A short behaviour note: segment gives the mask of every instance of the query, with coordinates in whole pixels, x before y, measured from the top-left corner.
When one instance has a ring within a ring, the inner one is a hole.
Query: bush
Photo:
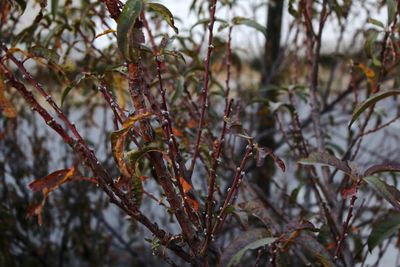
[[[0,107],[1,111],[0,143],[1,147],[0,266],[107,266],[183,264],[198,266],[270,265],[275,266],[351,266],[368,263],[379,264],[385,253],[392,254],[398,245],[394,238],[400,226],[400,193],[396,187],[400,164],[396,162],[398,135],[394,125],[400,115],[394,101],[398,94],[398,26],[399,4],[392,0],[381,3],[366,1],[329,1],[289,0],[285,14],[283,1],[257,1],[245,4],[238,1],[193,1],[189,11],[198,19],[189,30],[180,32],[175,21],[181,14],[172,14],[166,5],[139,0],[91,2],[87,1],[40,1],[39,6],[21,0],[1,1]],[[266,39],[263,55],[251,60],[234,39],[250,33]],[[257,19],[241,16],[232,16],[244,6],[253,8],[256,16],[265,7],[269,15],[265,26]],[[31,24],[23,27],[28,10],[37,13]],[[339,31],[331,37],[336,45],[330,45],[323,37],[332,33],[332,27]],[[373,16],[386,9],[386,17],[383,22]],[[358,28],[352,24],[365,16],[366,24]]]

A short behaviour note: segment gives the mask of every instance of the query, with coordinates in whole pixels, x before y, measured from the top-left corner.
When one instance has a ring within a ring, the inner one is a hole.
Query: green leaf
[[[174,93],[171,100],[171,104],[174,104],[181,96],[184,89],[184,79],[183,77],[179,77],[176,82],[176,84],[175,88]]]
[[[209,24],[211,20],[208,18],[206,19],[202,19],[198,21],[194,24],[192,26],[190,29],[190,32],[192,32],[192,31],[196,26],[201,25],[205,25]],[[229,25],[229,23],[225,20],[217,18],[215,18],[215,22],[219,22],[223,24],[221,25]]]
[[[259,31],[264,34],[264,35],[267,39],[267,28],[261,25],[255,21],[247,18],[241,17],[236,17],[232,19],[233,24],[236,25],[245,25],[255,29]]]
[[[364,49],[366,54],[368,58],[374,58],[374,54],[375,44],[377,41],[377,39],[379,32],[378,32],[374,30],[371,30],[367,32],[366,42],[365,40]]]
[[[318,165],[331,166],[336,168],[348,174],[352,174],[352,170],[351,169],[347,163],[326,152],[314,152],[309,155],[309,157],[305,158],[299,160],[298,163],[304,165]]]
[[[373,95],[363,102],[358,105],[353,113],[352,118],[350,122],[348,127],[350,128],[351,126],[359,117],[365,110],[374,105],[379,101],[388,97],[398,95],[400,94],[400,90],[390,90],[392,91],[387,91],[378,93]]]
[[[277,240],[276,238],[268,237],[268,232],[264,229],[259,228],[255,229],[252,229],[248,231],[244,232],[231,242],[229,246],[225,249],[223,254],[221,258],[221,266],[225,266],[230,267],[239,264],[241,259],[248,250],[252,250],[272,243]]]
[[[148,153],[151,152],[158,152],[163,153],[163,152],[159,146],[155,144],[149,144],[145,146],[138,150],[132,150],[127,153],[126,157],[129,165],[131,169],[135,168],[140,159]]]
[[[399,192],[395,186],[389,185],[385,182],[374,176],[368,176],[363,179],[381,196],[381,197],[385,199],[396,209],[400,211],[400,190]]]
[[[389,237],[397,231],[400,227],[400,214],[392,212],[386,216],[382,219],[373,224],[371,233],[370,234],[368,240],[368,248],[370,252],[378,245],[382,243],[385,239]]]
[[[137,50],[133,55],[132,52],[137,48],[134,44],[138,41],[133,39],[138,38],[138,30],[134,28],[137,18],[138,18],[143,7],[143,3],[142,0],[128,0],[125,4],[123,9],[118,20],[117,31],[117,40],[118,46],[121,52],[124,56],[126,60],[131,61],[137,61]]]
[[[177,35],[179,32],[179,31],[177,27],[176,27],[174,23],[174,19],[173,15],[168,8],[161,4],[157,3],[148,3],[147,6],[158,14],[162,17],[164,18],[164,19],[168,24],[174,31]]]
[[[53,50],[40,46],[33,46],[35,47],[30,47],[28,50],[32,55],[36,57],[40,57],[44,58],[49,61],[53,63],[58,63],[60,56]]]
[[[395,16],[396,16],[397,8],[396,1],[394,0],[387,0],[387,4],[388,20],[388,25],[391,25],[394,20]]]
[[[55,17],[57,12],[59,1],[57,0],[51,0],[51,13],[54,20]]]
[[[367,21],[367,22],[372,24],[381,28],[384,28],[384,24],[382,22],[372,18],[368,18]]]
[[[62,94],[61,101],[61,106],[62,106],[66,98],[72,89],[73,89],[78,86],[79,83],[83,80],[87,78],[91,75],[86,73],[81,73],[83,74],[79,74],[71,84],[65,88]]]
[[[181,60],[185,65],[186,63],[186,61],[182,53],[178,51],[174,50],[163,50],[163,55],[166,55],[174,57]]]

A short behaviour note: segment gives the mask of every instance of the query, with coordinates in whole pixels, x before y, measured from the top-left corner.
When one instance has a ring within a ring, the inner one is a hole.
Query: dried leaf
[[[113,29],[110,29],[106,30],[101,33],[96,35],[95,38],[96,39],[102,36],[107,35],[107,34],[116,32],[117,31]]]
[[[194,211],[198,212],[199,208],[199,202],[197,200],[190,198],[192,197],[187,196],[186,197],[185,201],[194,209]]]
[[[75,175],[76,171],[75,167],[70,168],[72,169],[65,169],[56,171],[44,177],[37,179],[29,184],[28,187],[30,189],[34,192],[42,191],[44,193],[48,193],[56,189],[61,185],[67,182],[68,181]]]
[[[123,123],[122,128],[118,131],[111,133],[111,140],[112,152],[114,159],[117,164],[122,175],[126,177],[131,177],[129,172],[124,159],[124,153],[125,143],[126,137],[129,131],[134,125],[135,122],[149,117],[153,114],[149,112],[143,112],[143,113],[130,117]]]
[[[7,118],[15,118],[17,115],[17,113],[11,102],[6,98],[5,93],[5,84],[1,76],[0,77],[0,110],[2,110],[3,115]]]
[[[185,178],[181,177],[179,177],[179,181],[185,194],[189,192],[192,188],[191,184],[186,181]]]

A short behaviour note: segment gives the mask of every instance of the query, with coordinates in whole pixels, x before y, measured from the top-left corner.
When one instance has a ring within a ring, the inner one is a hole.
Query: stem
[[[201,105],[200,120],[198,126],[197,135],[196,135],[194,151],[189,172],[189,180],[191,179],[199,151],[200,141],[205,120],[205,112],[208,107],[208,99],[209,79],[210,61],[213,48],[213,30],[215,21],[215,17],[217,0],[212,0],[212,4],[210,8],[210,20],[209,29],[208,46],[207,55],[205,61],[204,85],[202,92],[202,100]]]

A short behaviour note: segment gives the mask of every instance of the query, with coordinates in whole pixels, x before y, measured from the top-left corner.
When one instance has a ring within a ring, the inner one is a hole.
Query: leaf
[[[189,196],[186,196],[186,197],[185,201],[192,207],[195,212],[198,212],[199,208],[199,203],[198,201],[194,199]]]
[[[364,64],[360,63],[362,64],[357,64],[356,66],[361,69],[365,76],[366,76],[367,80],[370,90],[374,90],[375,89],[377,84],[376,75],[373,69],[372,69],[368,67]]]
[[[2,78],[2,76],[0,76],[0,111],[2,111],[1,115],[2,114],[7,118],[15,118],[17,115],[17,113],[12,103],[6,98],[5,93],[5,88],[6,84],[4,82]]]
[[[152,112],[148,111],[143,111],[143,112],[130,117],[124,121],[123,125],[122,126],[123,129],[131,128],[134,124],[136,122],[141,120],[146,119],[152,116],[153,114]]]
[[[113,29],[109,29],[107,30],[106,30],[101,33],[96,35],[95,38],[96,39],[102,36],[106,35],[110,33],[114,33],[117,31]]]
[[[176,85],[175,88],[174,93],[171,100],[171,105],[173,105],[181,96],[184,90],[184,79],[181,75],[176,81]]]
[[[366,54],[368,58],[374,58],[374,54],[375,44],[376,43],[379,32],[375,31],[369,31],[364,45],[364,49]]]
[[[59,1],[57,0],[51,0],[51,13],[54,21],[57,12]]]
[[[33,46],[35,47],[30,47],[28,50],[32,55],[36,57],[40,57],[44,58],[49,61],[53,63],[58,63],[60,57],[55,51],[44,47],[38,46]]]
[[[386,0],[387,4],[388,21],[388,25],[391,25],[394,20],[395,17],[397,12],[397,8],[396,1],[392,0]]]
[[[384,28],[384,24],[382,22],[372,18],[368,18],[367,21],[367,22],[379,27]]]
[[[73,89],[79,85],[81,81],[86,79],[91,75],[87,73],[80,73],[71,84],[65,88],[62,94],[61,99],[61,106],[62,106],[66,98],[72,89]]]
[[[185,58],[181,52],[174,50],[163,50],[163,55],[171,56],[181,60],[185,65],[186,63],[186,62]]]
[[[146,111],[145,112],[129,117],[123,124],[122,129],[116,131],[111,134],[111,142],[112,152],[114,159],[117,164],[122,175],[126,177],[130,177],[132,173],[130,173],[126,165],[124,157],[125,140],[129,130],[133,127],[135,122],[143,119],[147,118],[153,114]]]
[[[255,21],[247,18],[241,17],[236,17],[232,19],[233,24],[238,25],[245,25],[255,29],[259,31],[267,38],[267,28],[261,25]]]
[[[179,177],[179,183],[181,184],[183,191],[185,194],[189,192],[192,188],[191,184],[186,181],[185,178],[181,177]]]
[[[383,172],[400,172],[400,164],[398,163],[384,163],[382,164],[377,164],[370,167],[364,172],[364,176],[369,176],[376,173]]]
[[[393,90],[389,91],[381,92],[373,95],[363,102],[358,105],[353,113],[352,118],[350,122],[348,127],[350,128],[351,126],[359,117],[365,110],[374,105],[379,101],[388,97],[398,95],[400,94],[400,90]]]
[[[44,177],[37,179],[29,184],[28,187],[30,189],[34,192],[42,191],[45,195],[46,194],[56,189],[61,185],[67,182],[68,181],[75,175],[76,171],[75,167],[73,167],[69,169],[64,169],[56,171]]]
[[[47,195],[48,197],[47,193],[40,203],[32,204],[28,207],[27,214],[26,216],[29,218],[35,216],[37,216],[39,226],[41,226],[43,223],[42,211],[47,199]]]
[[[125,140],[126,136],[128,133],[128,129],[122,129],[111,134],[111,141],[112,153],[115,161],[123,177],[130,177],[124,158],[124,154]]]
[[[351,174],[352,172],[351,168],[349,167],[347,163],[326,152],[314,152],[309,155],[308,158],[300,159],[297,163],[304,165],[318,165],[331,166],[336,168],[348,174]]]
[[[138,37],[138,30],[134,28],[136,21],[140,14],[143,7],[143,3],[142,0],[128,0],[125,4],[123,9],[119,17],[117,27],[117,40],[118,46],[125,59],[131,61],[136,61],[136,55],[132,55],[131,51],[137,48],[133,46],[136,40],[133,39]]]
[[[363,179],[380,195],[380,196],[388,201],[395,209],[400,211],[400,190],[399,192],[395,186],[389,185],[375,176],[368,176]]]
[[[127,153],[126,157],[129,165],[128,169],[132,176],[135,174],[136,166],[141,158],[150,152],[158,152],[163,153],[163,152],[159,146],[155,144],[149,144],[147,145],[138,150],[132,150]],[[136,174],[137,176],[141,176],[137,173]]]
[[[392,212],[386,216],[382,219],[376,222],[372,225],[372,230],[368,238],[368,248],[370,252],[378,245],[382,243],[385,239],[389,237],[393,234],[397,232],[400,227],[400,214]]]
[[[299,246],[303,248],[307,251],[316,259],[313,259],[322,265],[320,266],[327,267],[332,267],[336,266],[332,261],[329,253],[323,245],[319,242],[311,235],[304,233],[306,232],[301,232],[299,236],[296,238],[295,243],[299,244]]]
[[[228,245],[221,257],[221,266],[225,266],[229,267],[239,264],[241,259],[248,250],[252,250],[272,243],[277,240],[276,238],[268,237],[268,233],[265,229],[261,228],[256,228],[242,233]]]
[[[168,24],[174,31],[177,34],[179,34],[179,30],[178,29],[175,25],[174,23],[174,19],[173,15],[168,8],[161,4],[157,3],[148,3],[147,6],[158,14],[162,17],[164,18],[164,19]]]

